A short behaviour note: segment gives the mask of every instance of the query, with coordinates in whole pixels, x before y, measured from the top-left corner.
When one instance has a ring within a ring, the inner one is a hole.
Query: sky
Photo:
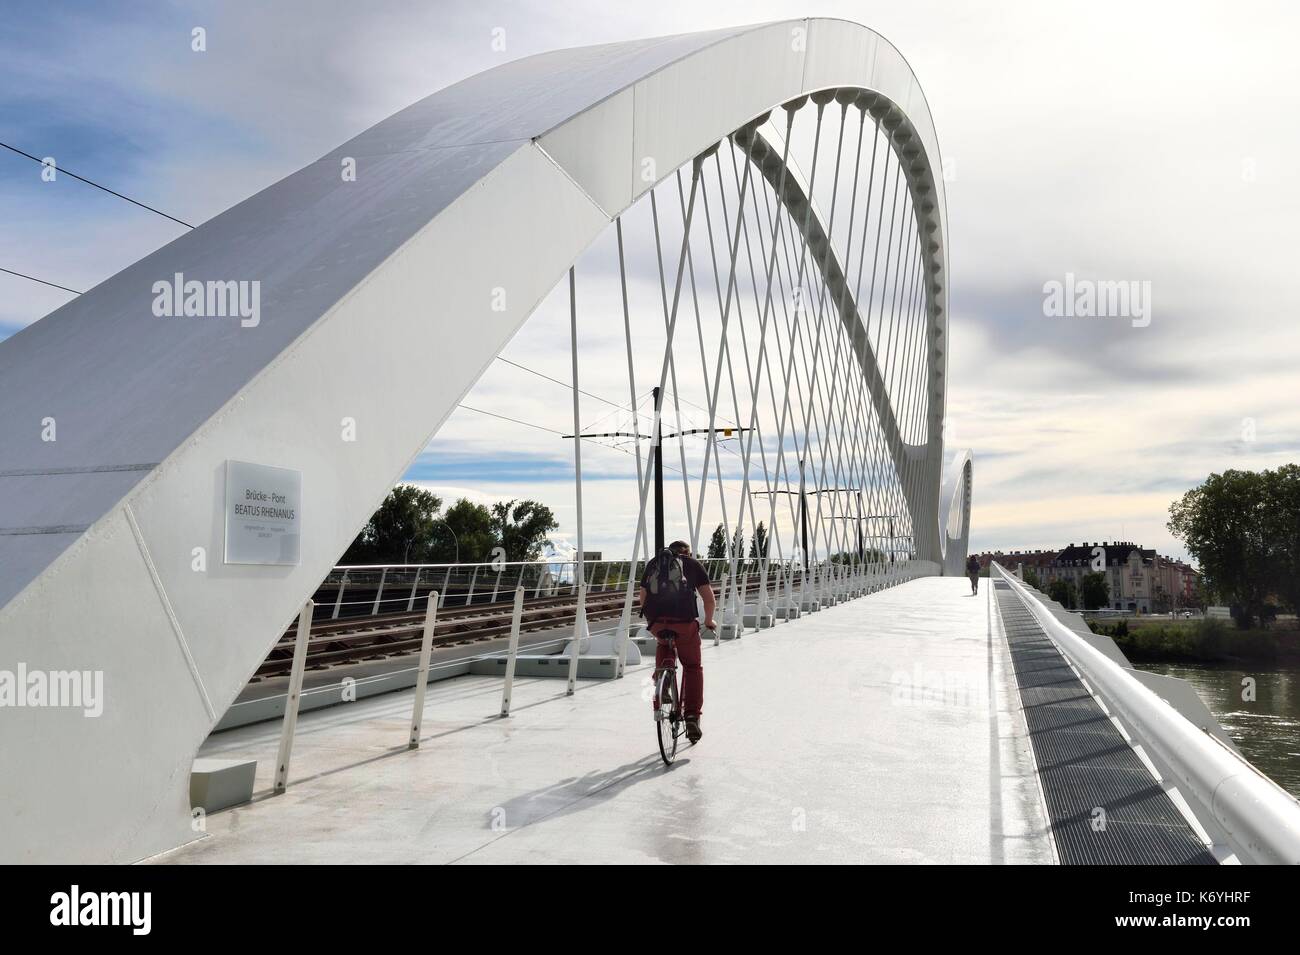
[[[1125,539],[1184,557],[1165,527],[1168,504],[1215,470],[1270,467],[1297,459],[1300,433],[1300,331],[1291,302],[1300,189],[1293,171],[1300,151],[1300,65],[1292,50],[1300,15],[1287,3],[778,3],[356,3],[330,0],[312,3],[43,3],[6,17],[0,33],[0,130],[5,141],[195,224],[314,160],[367,127],[443,86],[513,58],[551,49],[813,15],[855,19],[888,37],[911,62],[933,111],[948,180],[950,329],[947,442],[975,454],[972,549],[1058,547],[1072,542]],[[183,227],[69,179],[43,184],[37,164],[0,150],[0,266],[85,290],[179,235]],[[572,448],[555,434],[458,410],[406,475],[449,498],[535,497],[555,508],[565,541],[574,531]],[[628,454],[596,447],[586,456],[586,546],[619,555],[629,550],[626,516],[636,504]],[[497,362],[464,402],[562,431],[572,427],[568,390]],[[1150,322],[1045,315],[1044,286],[1067,277],[1150,284]],[[544,307],[503,353],[559,379],[568,378],[568,343],[561,311]],[[61,306],[69,294],[0,273],[0,339]],[[619,388],[601,354],[618,357],[620,340],[587,327],[584,343],[593,394]],[[191,29],[206,29],[207,51],[191,51]],[[609,410],[583,399],[584,423]]]

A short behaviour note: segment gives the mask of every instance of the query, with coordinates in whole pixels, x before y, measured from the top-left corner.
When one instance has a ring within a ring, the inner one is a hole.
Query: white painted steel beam
[[[973,489],[973,459],[971,451],[963,450],[950,463],[941,498],[944,540],[943,574],[951,576],[963,576],[969,549],[970,519]]]

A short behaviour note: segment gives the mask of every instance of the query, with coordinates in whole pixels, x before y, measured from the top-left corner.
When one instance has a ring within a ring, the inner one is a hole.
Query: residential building
[[[1160,555],[1153,549],[1145,549],[1130,541],[1069,543],[1059,551],[1050,550],[998,551],[977,555],[983,568],[992,560],[1013,571],[1018,565],[1026,571],[1034,570],[1044,591],[1056,580],[1066,580],[1074,586],[1076,606],[1081,607],[1082,580],[1087,574],[1097,572],[1105,574],[1108,592],[1107,606],[1111,609],[1142,614],[1165,612],[1195,605],[1198,572],[1185,562]]]

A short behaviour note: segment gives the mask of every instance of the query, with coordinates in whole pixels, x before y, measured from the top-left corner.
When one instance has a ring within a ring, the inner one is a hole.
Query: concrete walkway
[[[705,738],[668,769],[659,761],[649,703],[649,665],[630,670],[622,681],[584,682],[570,698],[559,680],[518,681],[511,718],[499,719],[500,680],[469,676],[429,686],[422,749],[406,751],[412,690],[305,714],[299,723],[287,794],[269,794],[279,723],[238,728],[211,737],[201,755],[258,758],[258,797],[253,804],[208,817],[206,838],[157,858],[154,862],[269,863],[531,863],[1052,862],[1053,854],[1001,637],[991,637],[987,594],[971,597],[964,578],[923,578],[705,651]]]

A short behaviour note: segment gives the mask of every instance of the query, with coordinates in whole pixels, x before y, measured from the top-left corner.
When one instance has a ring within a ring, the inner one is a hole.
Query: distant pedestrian
[[[977,595],[978,591],[978,583],[980,571],[980,564],[977,556],[971,555],[966,564],[966,571],[971,583],[971,591],[972,595]]]

